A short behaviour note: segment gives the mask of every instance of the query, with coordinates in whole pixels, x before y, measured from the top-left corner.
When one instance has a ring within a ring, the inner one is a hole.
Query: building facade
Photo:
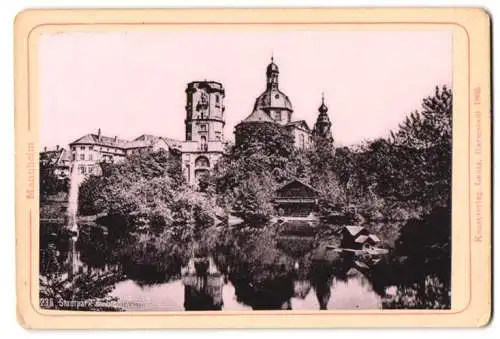
[[[237,141],[239,139],[239,127],[243,124],[249,123],[270,122],[278,124],[287,130],[293,136],[295,147],[302,149],[308,149],[313,145],[314,137],[323,137],[333,141],[332,130],[332,125],[327,114],[328,109],[325,104],[323,97],[315,127],[312,131],[305,120],[295,120],[293,115],[294,111],[290,98],[279,88],[279,68],[272,57],[271,62],[266,69],[266,90],[256,98],[252,113],[237,125],[235,131]]]
[[[379,243],[380,243],[380,239],[375,235],[371,233],[365,228],[361,226],[345,226],[342,230],[341,248],[357,250],[367,249]]]
[[[144,134],[129,142],[124,145],[125,155],[127,156],[150,152],[157,152],[163,149],[167,151],[171,149],[175,148],[175,146],[170,146],[166,138],[156,136],[147,134]]]
[[[182,169],[187,182],[194,185],[198,183],[200,179],[208,175],[222,155],[224,150],[223,139],[224,141],[225,109],[224,103],[225,91],[223,85],[216,81],[195,81],[188,84],[186,90],[186,100],[185,141],[182,143],[181,152]]]
[[[164,138],[151,135],[142,135],[131,141],[102,135],[99,128],[96,134],[91,133],[83,136],[69,144],[70,148],[71,171],[77,170],[79,174],[86,175],[100,175],[100,162],[109,162],[114,163],[122,161],[127,156],[138,154],[142,152],[155,151],[162,149],[169,151],[170,147]]]
[[[69,177],[70,171],[71,159],[69,153],[66,149],[61,147],[58,145],[53,149],[48,149],[46,146],[41,153],[40,151],[40,163],[45,166],[49,167],[50,166],[54,168],[54,173],[58,178],[63,179]]]
[[[316,216],[319,194],[317,190],[309,185],[297,179],[294,179],[276,190],[275,197],[273,201],[275,208],[278,212],[278,216],[282,218],[316,219]]]

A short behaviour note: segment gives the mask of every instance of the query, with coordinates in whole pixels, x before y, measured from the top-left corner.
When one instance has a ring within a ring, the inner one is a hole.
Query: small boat
[[[387,249],[372,247],[367,249],[366,248],[366,253],[370,254],[371,255],[380,255],[387,254],[389,251]]]
[[[353,262],[357,265],[356,266],[362,269],[369,269],[369,266],[364,263],[360,261],[355,260],[357,261]]]

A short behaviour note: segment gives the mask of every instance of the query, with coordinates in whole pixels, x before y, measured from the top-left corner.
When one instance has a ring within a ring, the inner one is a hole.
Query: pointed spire
[[[321,105],[318,110],[321,114],[326,114],[327,111],[328,113],[328,108],[325,103],[325,96],[323,91],[322,94]]]
[[[267,67],[266,71],[267,81],[267,88],[277,88],[278,86],[278,78],[279,70],[278,66],[274,63],[274,54],[272,53],[271,57],[271,61]]]
[[[321,104],[318,110],[319,113],[315,124],[313,130],[313,135],[317,137],[324,138],[328,140],[333,140],[331,129],[332,124],[327,113],[328,112],[328,108],[325,103],[325,95],[322,91],[321,98]]]
[[[271,54],[270,62],[267,68],[268,73],[270,71],[279,72],[278,67],[275,62],[274,53],[273,51]]]

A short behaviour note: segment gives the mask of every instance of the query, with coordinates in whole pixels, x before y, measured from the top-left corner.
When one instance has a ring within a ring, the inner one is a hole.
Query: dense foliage
[[[116,299],[108,295],[121,277],[113,268],[105,272],[91,270],[71,272],[72,261],[71,242],[68,232],[59,228],[57,224],[43,223],[40,235],[40,277],[39,281],[40,295],[40,307],[47,309],[55,309],[89,311],[117,311],[121,309],[115,305]],[[100,244],[99,239],[94,239],[93,247]],[[83,261],[87,258],[83,256]]]
[[[42,153],[39,163],[40,167],[39,169],[40,173],[40,201],[43,202],[47,201],[50,197],[56,195],[60,193],[67,193],[69,186],[69,182],[68,178],[63,178],[56,175],[56,166],[51,162],[44,158]]]
[[[228,150],[228,154],[217,164],[212,178],[212,182],[220,203],[228,210],[250,222],[262,222],[269,219],[271,215],[275,214],[272,202],[276,189],[293,179],[299,179],[316,187],[320,193],[321,199],[321,207],[327,213],[333,209],[343,197],[335,175],[332,171],[334,154],[333,149],[330,145],[319,143],[313,149],[303,150],[295,148],[293,138],[287,129],[273,123],[265,122],[244,123],[236,128],[238,135],[236,144]]]
[[[436,87],[434,96],[425,98],[422,104],[422,110],[411,113],[388,138],[380,138],[356,147],[337,149],[335,167],[340,181],[345,188],[348,200],[366,208],[359,208],[367,218],[375,218],[379,216],[384,218],[405,220],[415,217],[421,217],[431,212],[433,208],[446,206],[450,198],[451,190],[451,148],[452,93],[450,89]],[[373,210],[373,206],[379,206],[378,210]]]
[[[273,212],[271,202],[274,190],[280,185],[293,178],[298,178],[316,188],[320,195],[320,213],[325,216],[333,215],[341,210],[346,213],[354,208],[357,215],[367,221],[404,220],[421,217],[431,212],[434,207],[445,207],[450,196],[451,180],[451,131],[452,91],[445,87],[437,87],[433,96],[423,99],[421,111],[411,113],[389,137],[368,141],[354,147],[340,147],[334,151],[330,144],[317,138],[312,148],[307,150],[298,150],[293,147],[293,139],[286,129],[268,122],[258,122],[239,125],[237,144],[230,149],[228,154],[217,166],[213,180],[215,190],[225,207],[248,219],[267,219]]]
[[[161,256],[169,252],[173,255],[201,237],[204,230],[212,226],[216,219],[216,208],[214,199],[189,187],[182,177],[179,159],[164,151],[146,153],[131,157],[118,164],[102,164],[102,176],[90,176],[81,184],[79,198],[80,213],[101,213],[106,215],[101,220],[113,233],[123,237],[132,237],[125,245],[124,253],[132,253],[131,260],[142,260],[147,256]]]

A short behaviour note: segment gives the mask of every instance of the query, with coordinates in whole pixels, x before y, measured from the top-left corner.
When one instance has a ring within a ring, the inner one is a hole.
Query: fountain
[[[78,239],[79,233],[77,221],[78,215],[78,200],[79,188],[84,178],[83,174],[79,174],[74,165],[73,165],[71,169],[69,193],[68,196],[67,221],[67,228],[70,234],[70,249],[68,259],[68,263],[70,267],[68,272],[70,277],[71,277],[78,271],[78,267],[80,267],[79,255],[76,249],[76,243]]]
[[[68,228],[72,231],[78,232],[77,223],[78,201],[79,188],[84,178],[83,174],[79,174],[74,165],[71,169],[69,188],[68,201],[67,215],[68,219]]]

